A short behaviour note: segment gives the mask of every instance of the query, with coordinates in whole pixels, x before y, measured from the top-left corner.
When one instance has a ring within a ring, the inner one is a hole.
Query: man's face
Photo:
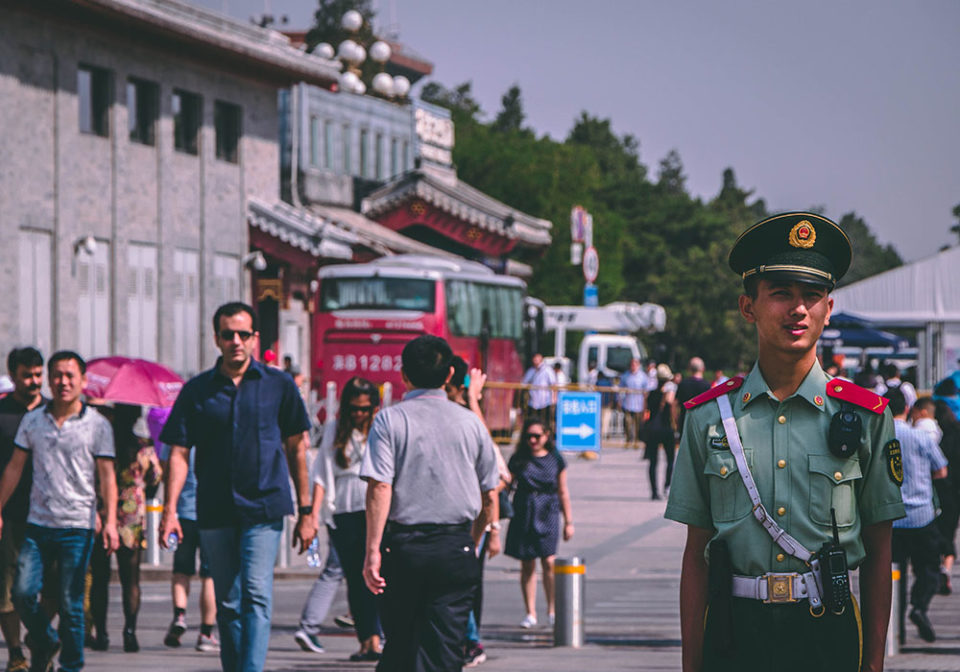
[[[40,394],[43,382],[43,366],[33,366],[17,365],[16,369],[11,375],[12,380],[15,387],[14,394],[21,399],[29,399],[34,398]]]
[[[636,359],[632,359],[630,365],[630,371],[633,373],[637,373],[640,369],[640,361]]]
[[[51,373],[51,389],[54,400],[69,404],[77,400],[86,384],[86,375],[81,372],[78,362],[73,359],[57,361],[53,366]]]
[[[243,311],[229,317],[221,315],[219,327],[215,337],[216,345],[221,352],[225,364],[231,368],[239,368],[245,365],[250,358],[257,343],[256,333],[252,327],[252,317],[247,313]]]
[[[534,367],[539,368],[543,361],[543,356],[540,354],[535,354],[532,358],[532,363]]]
[[[743,294],[740,298],[740,312],[747,321],[756,325],[760,345],[784,353],[805,353],[814,348],[831,314],[833,302],[825,288],[805,283],[762,279],[758,282],[756,299]]]

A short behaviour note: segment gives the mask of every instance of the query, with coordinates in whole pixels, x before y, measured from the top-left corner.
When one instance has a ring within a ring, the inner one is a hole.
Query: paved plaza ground
[[[487,564],[482,635],[490,659],[477,669],[496,671],[555,671],[680,670],[678,587],[684,528],[662,518],[664,501],[650,502],[645,464],[638,451],[610,448],[596,461],[569,459],[576,533],[572,542],[560,544],[560,556],[580,555],[587,563],[586,606],[587,645],[580,649],[554,648],[549,627],[525,631],[517,626],[524,615],[519,586],[519,562],[499,556]],[[188,618],[191,624],[182,649],[168,650],[161,642],[170,617],[169,586],[164,580],[166,569],[145,570],[143,607],[138,635],[143,650],[137,654],[121,653],[119,587],[112,586],[110,613],[112,648],[107,653],[88,652],[88,670],[218,671],[216,654],[200,654],[191,648],[196,638],[197,610],[193,597]],[[372,669],[373,665],[346,661],[357,645],[352,635],[333,626],[331,617],[348,610],[342,588],[329,617],[330,628],[322,637],[326,654],[302,653],[293,640],[301,607],[315,574],[297,557],[290,569],[279,571],[275,589],[273,632],[267,669],[275,671]],[[907,645],[902,654],[888,658],[887,669],[902,672],[960,670],[960,594],[935,598],[930,615],[940,638],[931,646],[919,640],[912,625],[908,627]],[[546,621],[541,589],[539,616]],[[953,582],[960,587],[959,572]]]

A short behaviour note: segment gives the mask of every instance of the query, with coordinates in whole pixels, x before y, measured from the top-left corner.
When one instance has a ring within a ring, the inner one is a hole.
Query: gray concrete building
[[[155,359],[188,376],[212,364],[216,356],[209,321],[217,305],[229,299],[253,300],[248,270],[250,198],[269,204],[280,201],[278,90],[301,81],[325,88],[336,81],[340,65],[299,51],[281,33],[230,20],[173,0],[11,0],[0,5],[0,274],[0,352],[19,344],[36,344],[45,354],[67,347],[89,357],[119,354]]]

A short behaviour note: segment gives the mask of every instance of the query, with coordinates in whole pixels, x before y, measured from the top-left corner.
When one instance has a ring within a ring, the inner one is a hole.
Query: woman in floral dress
[[[138,436],[145,432],[135,431],[141,414],[141,406],[118,404],[111,410],[116,452],[116,469],[118,489],[117,523],[121,546],[116,551],[118,571],[121,584],[124,616],[123,649],[127,652],[135,652],[140,649],[135,632],[140,603],[140,563],[143,546],[147,491],[155,489],[161,481],[162,470],[153,448],[148,439]],[[94,544],[91,562],[93,580],[90,603],[93,626],[92,647],[98,650],[107,650],[109,643],[106,626],[110,561],[101,544]]]

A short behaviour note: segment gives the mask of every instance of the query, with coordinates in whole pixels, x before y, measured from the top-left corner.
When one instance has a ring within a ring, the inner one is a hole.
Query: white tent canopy
[[[937,254],[862,280],[833,292],[834,312],[844,312],[864,318],[881,327],[914,327],[922,331],[920,342],[920,360],[918,364],[918,381],[921,386],[929,387],[956,367],[957,355],[960,351],[960,247],[953,247]]]

